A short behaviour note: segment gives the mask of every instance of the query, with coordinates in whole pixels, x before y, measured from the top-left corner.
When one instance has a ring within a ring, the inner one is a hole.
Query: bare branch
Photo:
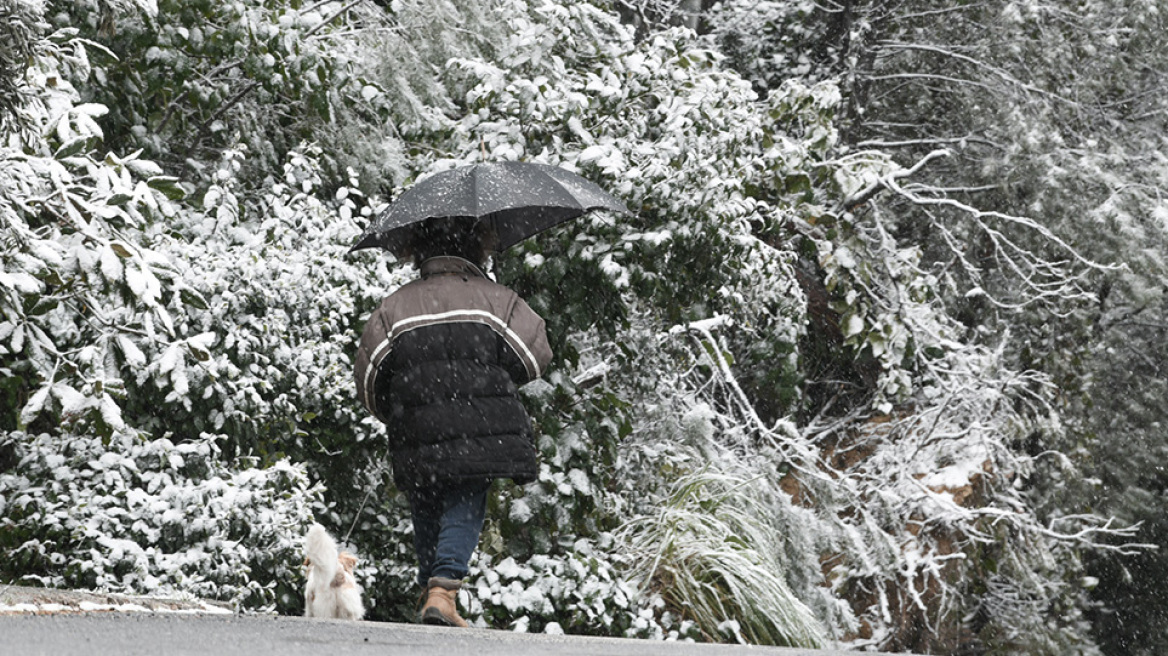
[[[364,1],[365,0],[353,0],[342,7],[305,33],[303,38],[307,39],[319,31],[324,27],[356,5]]]
[[[898,42],[883,42],[880,46],[895,50],[916,51],[929,52],[970,64],[977,68],[988,71],[1004,81],[1025,91],[1042,95],[1076,106],[1080,104],[1059,95],[1019,80],[1005,70],[975,58],[964,55],[942,47],[928,44],[914,44]],[[879,76],[871,79],[895,79],[900,76]],[[960,78],[941,78],[950,81],[960,82]],[[987,88],[991,87],[970,81],[963,81]]]

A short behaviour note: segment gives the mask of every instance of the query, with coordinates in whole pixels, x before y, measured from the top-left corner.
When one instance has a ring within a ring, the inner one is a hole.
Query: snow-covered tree
[[[736,67],[762,88],[783,82],[786,67],[773,64],[803,58],[809,75],[840,78],[847,107],[843,120],[845,139],[853,148],[881,148],[906,165],[941,147],[954,155],[922,171],[917,181],[983,208],[1031,218],[1093,261],[1121,266],[1079,281],[1092,302],[999,306],[980,293],[967,298],[957,315],[965,324],[991,335],[1011,331],[1010,359],[1020,367],[1044,370],[1059,389],[1060,428],[1032,434],[1025,447],[1035,453],[1053,447],[1071,456],[1077,472],[1054,471],[1034,492],[1047,497],[1045,513],[1075,512],[1085,507],[1145,524],[1142,541],[1165,545],[1155,519],[1163,514],[1164,477],[1155,464],[1166,440],[1156,410],[1164,358],[1159,322],[1163,307],[1164,179],[1163,150],[1165,48],[1158,36],[1163,29],[1164,3],[996,2],[942,6],[913,2],[845,2],[828,5],[727,0],[710,13],[711,35],[730,52]],[[1164,560],[1153,551],[1137,558],[1099,559],[1095,578],[1109,579],[1094,595],[1105,604],[1098,616],[1112,619],[1094,631],[1109,653],[1130,653],[1134,649],[1161,650],[1166,618],[1155,595],[1134,603],[1140,580],[1163,578]],[[1010,294],[1023,278],[998,261],[1001,251],[994,243],[966,238],[970,259],[982,261],[986,274],[976,288]],[[921,244],[931,260],[945,240],[934,219],[903,209],[900,233]],[[1043,245],[1022,239],[1024,247],[1042,253]],[[1141,574],[1124,573],[1129,564]]]

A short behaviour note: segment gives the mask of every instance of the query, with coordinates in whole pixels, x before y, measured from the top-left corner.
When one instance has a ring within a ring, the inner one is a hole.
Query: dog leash
[[[368,500],[376,488],[371,486],[364,498],[356,513],[353,521],[348,531],[341,542],[348,544],[350,536],[360,519],[361,514]],[[385,470],[385,466],[384,463],[377,467],[379,474],[383,474]]]
[[[373,491],[372,488],[366,495],[362,502],[348,531],[341,542],[348,544],[350,536],[360,518],[361,513]]]

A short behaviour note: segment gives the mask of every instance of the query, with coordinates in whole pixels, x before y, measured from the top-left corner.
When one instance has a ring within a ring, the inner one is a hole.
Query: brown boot
[[[422,623],[422,612],[428,596],[428,589],[423,589],[421,592],[419,597],[415,604],[413,618],[416,623]]]
[[[458,615],[456,602],[457,593],[462,585],[461,581],[439,577],[431,577],[428,582],[428,588],[426,592],[426,599],[421,612],[421,620],[423,624],[463,627],[468,627],[466,621]]]

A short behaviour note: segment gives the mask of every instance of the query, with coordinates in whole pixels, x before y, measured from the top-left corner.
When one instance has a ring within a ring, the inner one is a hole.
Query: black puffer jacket
[[[543,321],[516,293],[487,279],[476,266],[458,257],[436,257],[422,262],[420,279],[405,285],[385,299],[366,324],[356,358],[357,393],[366,407],[388,426],[395,484],[402,490],[474,480],[510,478],[522,483],[534,480],[537,470],[531,422],[518,396],[518,386],[539,376],[551,359]]]

